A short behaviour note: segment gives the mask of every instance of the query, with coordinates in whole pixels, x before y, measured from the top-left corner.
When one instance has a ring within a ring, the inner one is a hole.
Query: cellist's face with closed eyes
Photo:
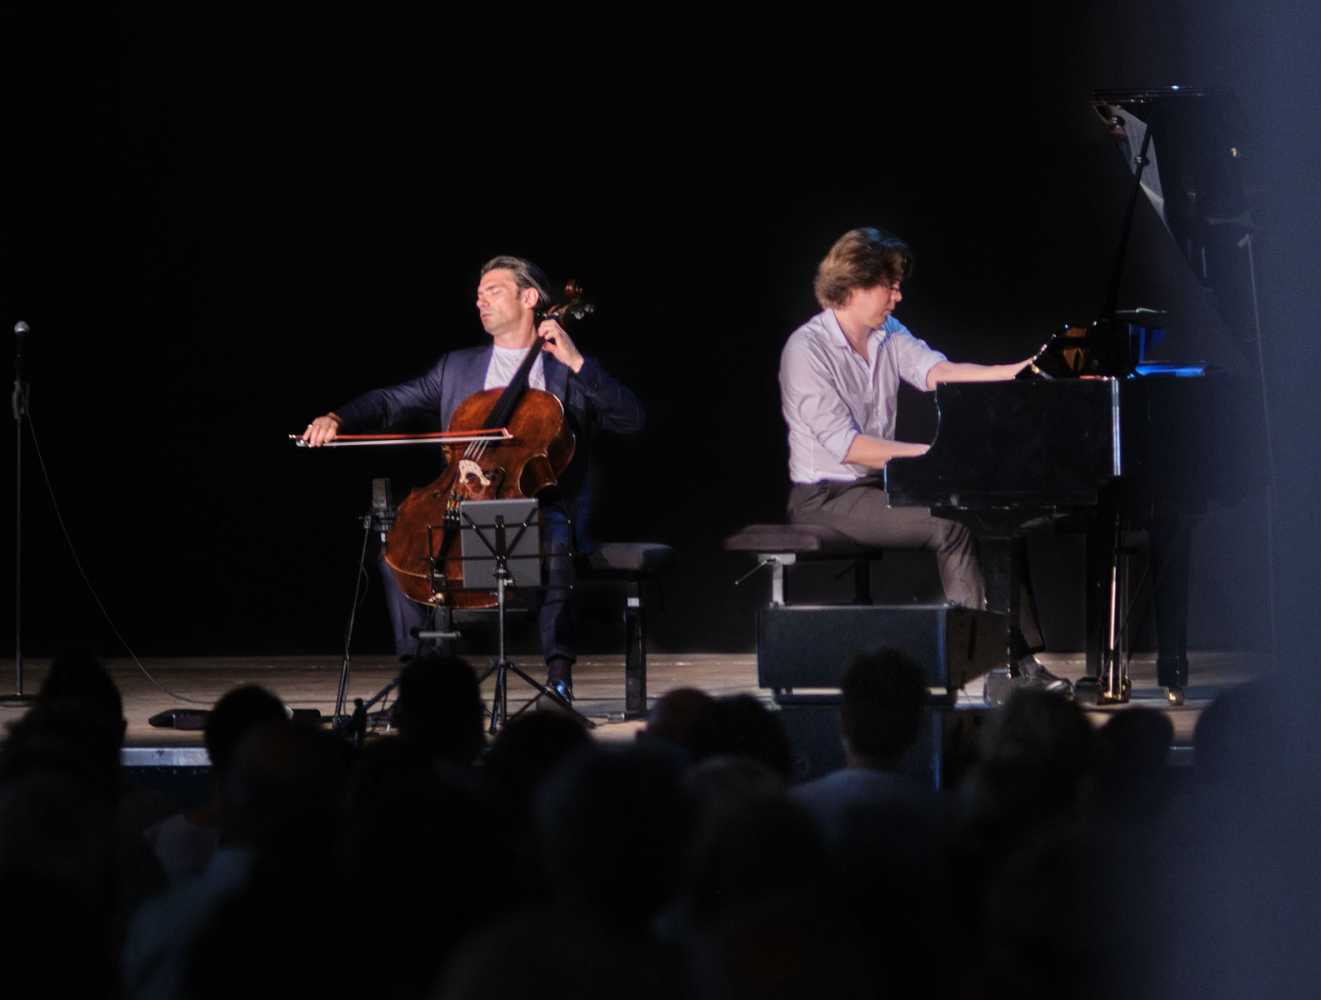
[[[483,328],[502,346],[526,346],[522,343],[500,343],[504,341],[523,341],[531,337],[533,322],[532,307],[535,303],[536,292],[530,289],[519,289],[511,271],[497,267],[482,276],[477,290],[476,303]]]

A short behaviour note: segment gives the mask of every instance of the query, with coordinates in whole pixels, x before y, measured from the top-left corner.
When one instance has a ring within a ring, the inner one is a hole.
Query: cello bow
[[[511,440],[513,436],[506,427],[485,429],[402,434],[342,434],[320,447],[370,447],[437,444],[441,445],[478,442],[495,442]],[[289,434],[288,438],[299,448],[310,447],[300,434]]]

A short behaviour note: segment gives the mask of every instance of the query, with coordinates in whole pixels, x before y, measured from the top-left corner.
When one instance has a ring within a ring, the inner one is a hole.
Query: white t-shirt
[[[527,349],[493,347],[493,352],[487,371],[484,385],[485,389],[498,388],[508,386],[521,363],[525,360]],[[529,373],[528,384],[530,388],[545,390],[545,382],[543,358],[539,342],[531,348],[538,351],[538,355]]]

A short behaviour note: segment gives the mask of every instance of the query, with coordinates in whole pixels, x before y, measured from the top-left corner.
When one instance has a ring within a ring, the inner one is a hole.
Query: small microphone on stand
[[[13,328],[15,343],[15,380],[11,400],[11,407],[15,421],[21,421],[26,410],[26,387],[23,370],[23,355],[26,339],[29,332],[29,325],[23,321],[18,321]]]
[[[371,515],[373,523],[379,530],[382,543],[386,542],[388,534],[393,526],[397,512],[392,499],[391,481],[387,478],[377,478],[372,480],[372,500]]]

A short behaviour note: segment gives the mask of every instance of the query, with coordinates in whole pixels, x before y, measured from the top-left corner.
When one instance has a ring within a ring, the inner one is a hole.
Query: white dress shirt
[[[789,429],[789,473],[793,483],[813,483],[825,480],[850,481],[874,473],[872,469],[842,461],[857,434],[894,440],[900,378],[924,392],[929,369],[947,358],[910,333],[893,315],[868,336],[866,360],[852,349],[833,311],[828,309],[809,320],[791,335],[782,352],[780,371],[782,411]]]

